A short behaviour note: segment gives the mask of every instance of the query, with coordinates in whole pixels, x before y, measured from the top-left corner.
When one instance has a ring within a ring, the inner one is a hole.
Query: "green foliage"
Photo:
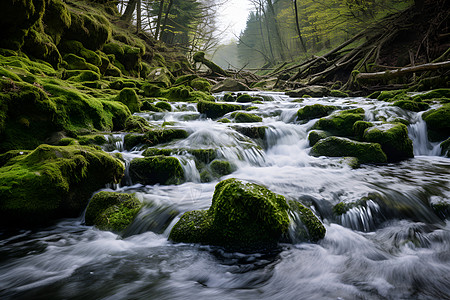
[[[85,207],[91,194],[109,182],[116,182],[123,176],[124,168],[120,161],[99,150],[90,147],[76,146],[69,146],[61,147],[45,145],[41,145],[27,155],[20,155],[10,159],[0,170],[0,221],[3,225],[18,226],[45,224],[54,219],[66,217],[77,217]]]

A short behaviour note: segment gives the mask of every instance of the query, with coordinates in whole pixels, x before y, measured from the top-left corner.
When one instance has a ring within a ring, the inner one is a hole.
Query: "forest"
[[[450,27],[449,0],[390,1],[386,0],[252,0],[245,28],[231,39],[219,17],[230,0],[0,0],[0,233],[0,299],[356,299],[450,299]]]

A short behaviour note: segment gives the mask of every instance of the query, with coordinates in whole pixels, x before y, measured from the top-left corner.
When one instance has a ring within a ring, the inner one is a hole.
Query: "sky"
[[[244,31],[249,12],[252,8],[251,3],[247,0],[228,0],[219,11],[219,28],[223,30],[228,27],[229,27],[224,34],[222,39],[223,43],[228,43],[231,39],[235,39],[233,34],[238,35],[243,29]]]

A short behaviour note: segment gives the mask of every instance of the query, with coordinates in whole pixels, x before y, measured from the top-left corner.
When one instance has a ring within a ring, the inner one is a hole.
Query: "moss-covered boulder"
[[[151,146],[172,141],[173,140],[186,138],[188,136],[188,132],[182,129],[156,129],[147,132],[142,135],[132,134],[126,135],[124,139],[125,149],[130,150],[134,147],[140,144],[145,144]]]
[[[230,104],[226,103],[218,103],[207,101],[199,101],[197,107],[198,111],[203,114],[212,119],[221,117],[226,114],[237,110],[241,110],[241,106],[239,105]]]
[[[212,87],[208,80],[201,78],[197,78],[190,81],[189,85],[195,90],[201,91],[204,92],[210,92]]]
[[[150,156],[152,157],[136,158],[131,161],[129,170],[131,179],[134,183],[141,183],[145,185],[151,185],[159,183],[162,184],[181,184],[184,180],[184,172],[178,159],[174,157],[158,156]]]
[[[160,67],[152,70],[150,72],[147,76],[147,81],[148,81],[161,87],[168,88],[172,85],[173,77],[173,76],[167,68],[165,68]]]
[[[364,109],[360,108],[356,108],[358,109],[353,109],[342,111],[336,114],[334,114],[326,118],[322,118],[317,121],[313,127],[313,129],[325,130],[335,135],[349,137],[354,135],[353,126],[355,122],[364,120]]]
[[[417,101],[407,100],[400,100],[393,103],[394,106],[397,106],[403,109],[411,111],[418,112],[426,110],[430,107],[429,106],[427,103]]]
[[[407,127],[403,124],[399,123],[394,124],[385,124],[378,126],[374,126],[369,128],[364,131],[363,137],[364,141],[380,144],[383,151],[386,154],[388,161],[393,162],[399,161],[405,159],[414,157],[413,150],[413,142],[409,139]]]
[[[236,98],[236,102],[241,103],[251,103],[251,102],[260,100],[262,99],[258,97],[254,97],[248,94],[244,94],[246,93],[240,95]]]
[[[450,103],[442,106],[442,107],[425,112],[422,116],[423,120],[427,123],[427,127],[429,139],[434,142],[443,140],[449,137],[450,129]]]
[[[449,138],[440,144],[441,150],[441,155],[448,157],[450,157],[450,138]]]
[[[142,205],[138,198],[134,194],[130,194],[111,192],[101,191],[93,196],[86,210],[85,217],[85,224],[89,226],[93,225],[102,230],[108,230],[116,232],[123,232],[132,222],[142,206]]]
[[[327,116],[333,111],[336,110],[336,106],[327,106],[319,104],[315,104],[313,105],[309,105],[302,108],[298,110],[297,114],[297,118],[300,120],[309,120],[313,119],[320,118]]]
[[[215,160],[210,163],[211,172],[212,171],[214,175],[220,176],[224,176],[229,174],[233,172],[230,162],[222,160]]]
[[[232,178],[223,181],[216,185],[211,207],[205,211],[194,211],[185,213],[171,231],[169,238],[176,242],[201,243],[222,246],[229,250],[252,251],[272,248],[276,246],[281,236],[287,232],[289,225],[288,206],[284,197],[273,193],[264,187],[256,184],[240,181]]]
[[[309,144],[311,147],[315,145],[317,142],[330,136],[330,135],[328,132],[320,130],[311,130],[308,135],[308,138]]]
[[[130,132],[144,133],[150,130],[151,130],[148,122],[145,118],[138,116],[132,115],[126,120],[125,125],[125,131]]]
[[[136,93],[133,89],[129,88],[124,88],[115,99],[115,100],[120,102],[126,105],[129,109],[131,113],[138,112],[140,111],[140,108],[141,104],[139,99]]]
[[[290,238],[295,241],[302,240],[307,240],[312,242],[316,242],[324,238],[326,233],[326,229],[320,220],[315,216],[313,212],[302,204],[296,201],[291,200],[289,203],[290,208],[289,212],[291,216],[291,218],[295,224],[295,230],[290,234],[294,236]]]
[[[233,117],[236,123],[249,123],[262,122],[262,118],[261,117],[254,114],[251,114],[243,112],[236,112],[230,115]]]
[[[348,93],[342,92],[344,91],[336,90],[330,90],[329,96],[338,98],[349,97]]]
[[[27,155],[19,155],[9,160],[0,170],[0,224],[10,226],[43,225],[57,218],[72,217],[77,217],[85,208],[92,193],[110,182],[118,182],[124,174],[124,167],[121,162],[104,152],[87,146],[56,146],[42,145]]]
[[[156,103],[155,106],[165,111],[170,111],[168,112],[172,111],[172,107],[168,102],[164,101],[160,101]]]
[[[370,122],[366,121],[358,121],[354,123],[353,128],[354,134],[357,139],[362,140],[363,138],[364,133],[366,130],[366,129],[371,127],[375,125],[374,124]]]
[[[387,162],[386,154],[383,152],[380,145],[376,143],[357,142],[346,138],[330,136],[317,142],[311,149],[311,155],[316,156],[345,157],[349,156],[352,157],[356,157],[360,163],[383,163]]]

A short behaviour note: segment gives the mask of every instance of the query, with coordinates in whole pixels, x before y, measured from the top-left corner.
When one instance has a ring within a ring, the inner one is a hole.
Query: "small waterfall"
[[[414,155],[436,156],[440,156],[440,148],[439,143],[431,143],[428,139],[428,135],[426,122],[422,118],[423,112],[417,114],[416,122],[408,126],[408,134],[410,138],[413,142],[413,149]]]
[[[200,175],[196,167],[195,161],[193,156],[191,155],[182,156],[178,155],[174,155],[174,157],[175,157],[179,160],[184,172],[184,176],[186,181],[189,182],[194,182],[198,183],[201,182]]]
[[[345,213],[340,216],[340,221],[343,226],[349,228],[356,230],[367,232],[375,229],[374,216],[380,212],[380,208],[378,204],[371,200],[366,202],[365,206],[356,206],[350,209]]]
[[[110,152],[114,151],[123,152],[124,150],[124,138],[126,134],[127,133],[121,133],[117,134],[113,134],[105,135],[106,141],[107,139],[107,144],[103,147],[105,151],[109,151]]]

